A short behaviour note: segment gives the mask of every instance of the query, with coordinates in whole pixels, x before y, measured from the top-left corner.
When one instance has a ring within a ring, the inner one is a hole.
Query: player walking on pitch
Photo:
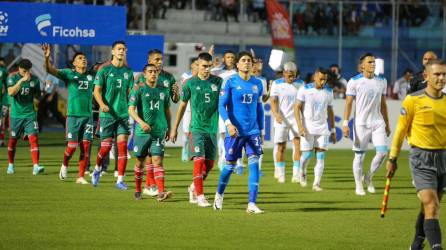
[[[368,192],[375,193],[375,189],[372,182],[372,177],[384,160],[388,151],[387,138],[390,134],[390,129],[387,111],[386,97],[387,83],[385,78],[374,75],[375,67],[375,58],[372,54],[368,53],[361,57],[359,62],[361,73],[350,79],[347,85],[346,98],[343,127],[343,135],[348,138],[350,136],[349,119],[352,109],[353,102],[355,102],[355,107],[353,139],[353,151],[356,153],[353,161],[353,172],[356,186],[355,193],[358,195],[365,195],[362,182],[363,180],[367,186]],[[363,174],[363,165],[366,149],[371,140],[376,149],[376,153],[372,161],[369,173]]]
[[[152,162],[154,169],[155,180],[158,190],[157,201],[163,201],[172,195],[172,191],[165,191],[164,182],[164,172],[163,161],[165,140],[169,133],[170,111],[169,89],[165,87],[160,87],[156,86],[158,71],[155,65],[149,64],[144,67],[143,72],[145,76],[146,84],[143,86],[135,86],[130,95],[129,110],[129,114],[137,123],[135,134],[134,154],[136,158],[134,171],[136,188],[135,193],[135,199],[141,199],[141,188],[144,171],[145,161],[150,151],[152,157]]]
[[[66,83],[68,91],[68,99],[66,135],[67,145],[64,155],[63,162],[59,174],[59,178],[64,181],[67,177],[67,170],[69,161],[80,143],[79,168],[79,173],[76,183],[83,184],[89,184],[84,178],[84,174],[89,158],[90,146],[93,139],[93,131],[92,102],[92,97],[94,76],[87,72],[87,59],[85,55],[79,52],[74,55],[72,61],[74,69],[57,69],[51,64],[50,60],[51,50],[50,45],[46,44],[41,47],[44,53],[44,64],[47,72],[61,79]]]
[[[196,203],[201,207],[207,207],[211,205],[204,196],[203,182],[206,178],[213,167],[216,156],[218,121],[218,98],[222,82],[221,78],[210,74],[212,63],[212,57],[208,52],[199,53],[198,60],[198,75],[190,78],[183,87],[182,92],[182,96],[173,128],[171,132],[171,140],[175,143],[177,136],[177,130],[182,119],[187,105],[190,100],[192,115],[190,130],[189,140],[191,151],[191,155],[194,161],[193,182],[189,187],[189,199],[190,203]]]
[[[224,88],[221,92],[219,103],[219,109],[220,115],[223,119],[227,129],[225,141],[226,162],[221,172],[220,178],[213,206],[215,210],[221,210],[223,205],[223,198],[225,189],[229,181],[231,175],[235,168],[237,159],[241,158],[244,148],[248,157],[249,177],[249,203],[246,211],[249,213],[264,213],[256,205],[260,173],[259,166],[259,156],[263,154],[262,145],[261,131],[264,127],[264,113],[262,103],[263,86],[260,80],[250,75],[251,69],[253,65],[253,59],[251,53],[247,52],[241,52],[238,54],[237,67],[239,73],[231,77],[227,80]]]
[[[418,215],[415,226],[415,235],[412,243],[410,249],[414,250],[423,249],[423,244],[425,237],[429,242],[431,248],[437,250],[442,249],[441,231],[440,227],[439,218],[440,202],[446,187],[446,96],[442,91],[446,83],[446,64],[440,60],[434,59],[427,63],[424,73],[424,77],[427,83],[426,88],[410,94],[404,99],[400,114],[399,119],[395,132],[387,165],[388,175],[393,176],[397,168],[397,161],[403,141],[407,137],[408,142],[411,147],[409,157],[409,162],[416,189],[421,202],[421,210]]]
[[[10,104],[11,108],[10,115],[10,137],[8,143],[8,165],[7,174],[14,174],[14,161],[17,142],[21,135],[28,138],[30,145],[31,156],[33,164],[33,175],[36,175],[44,171],[44,167],[39,165],[38,127],[38,124],[36,118],[36,112],[34,108],[34,98],[40,97],[40,82],[38,78],[31,74],[32,62],[27,59],[22,59],[18,64],[18,72],[12,74],[7,78],[8,88],[8,93],[10,97]]]
[[[321,178],[323,174],[324,167],[325,151],[328,149],[329,135],[333,143],[336,143],[336,134],[334,126],[334,115],[332,106],[333,98],[333,90],[326,86],[327,76],[328,72],[324,69],[318,68],[314,74],[314,82],[306,85],[299,89],[297,96],[297,102],[295,111],[295,115],[301,137],[300,146],[302,153],[300,160],[302,168],[300,181],[301,186],[305,187],[307,183],[307,167],[313,151],[316,151],[317,162],[314,168],[314,174],[313,191],[322,191],[321,184]],[[331,129],[328,128],[327,119],[328,118]]]
[[[127,50],[125,43],[122,41],[117,41],[113,43],[111,52],[113,57],[110,64],[106,65],[99,69],[94,82],[95,86],[94,91],[94,96],[100,107],[100,127],[101,147],[97,155],[96,164],[92,177],[92,185],[97,187],[99,180],[101,171],[102,161],[105,156],[109,154],[112,144],[113,136],[117,134],[118,162],[118,176],[116,185],[117,189],[126,190],[127,186],[124,182],[124,177],[127,161],[127,141],[129,133],[128,97],[131,87],[133,87],[133,71],[125,65],[126,54]]]
[[[295,81],[297,72],[297,66],[292,62],[288,62],[284,64],[284,77],[276,80],[272,83],[270,94],[271,98],[271,110],[274,117],[274,142],[278,148],[276,155],[277,163],[274,165],[278,172],[278,180],[280,184],[285,182],[285,159],[284,155],[287,141],[290,139],[294,145],[296,150],[293,153],[293,169],[292,182],[300,182],[300,144],[299,129],[294,114],[294,110],[297,99],[298,90],[303,85]]]

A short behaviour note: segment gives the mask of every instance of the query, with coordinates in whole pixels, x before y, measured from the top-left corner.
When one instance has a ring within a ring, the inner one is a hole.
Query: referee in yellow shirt
[[[387,166],[388,174],[393,175],[397,168],[397,159],[404,139],[406,136],[411,147],[409,159],[412,175],[421,203],[421,210],[417,219],[415,236],[410,249],[422,249],[424,239],[427,238],[432,249],[443,249],[441,245],[441,231],[439,221],[439,210],[441,198],[446,186],[446,96],[442,92],[446,82],[446,65],[442,60],[433,59],[427,64],[424,72],[424,76],[428,86],[425,89],[412,93],[405,98],[393,140]]]

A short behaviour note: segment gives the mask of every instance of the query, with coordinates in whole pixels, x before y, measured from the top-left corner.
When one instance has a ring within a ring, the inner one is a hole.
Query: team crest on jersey
[[[114,74],[112,73],[111,72],[109,76],[111,77],[114,77]]]
[[[90,81],[92,80],[92,76],[91,75],[87,75],[87,80]]]
[[[128,80],[129,76],[127,72],[125,73],[124,74],[124,79]]]
[[[236,87],[237,90],[241,90],[242,88],[239,86]]]
[[[222,89],[220,92],[220,96],[223,96],[225,93],[226,92]]]
[[[30,81],[30,87],[34,87],[35,84],[34,81]]]
[[[211,87],[212,91],[217,91],[217,86],[214,84],[212,84]]]
[[[232,155],[233,153],[233,149],[231,147],[228,152],[228,154]]]
[[[408,113],[407,112],[405,108],[401,108],[400,110],[400,114],[403,116],[404,116]]]
[[[74,80],[78,79],[78,76],[74,76],[73,79],[76,79]]]
[[[258,88],[255,84],[252,88],[253,93],[258,93]]]
[[[15,131],[11,131],[11,136],[14,137],[16,136],[16,132]]]
[[[200,148],[201,147],[197,146],[193,149],[195,149],[195,152],[200,152]]]
[[[164,80],[163,83],[164,87],[169,87],[169,82],[166,80]]]
[[[138,146],[134,146],[134,152],[138,152]]]
[[[72,133],[68,133],[67,136],[67,138],[71,139],[72,137]]]
[[[96,75],[95,80],[99,80],[99,76],[97,76]]]
[[[160,99],[163,100],[164,100],[165,97],[164,93],[160,93]]]
[[[136,100],[135,96],[131,96],[130,98],[130,102],[134,102]],[[148,96],[148,94],[145,95]]]

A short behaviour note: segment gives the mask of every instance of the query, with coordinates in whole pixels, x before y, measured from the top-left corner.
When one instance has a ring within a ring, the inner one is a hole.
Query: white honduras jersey
[[[300,88],[298,92],[297,97],[298,101],[303,102],[303,125],[308,133],[314,135],[329,135],[329,132],[327,119],[328,115],[327,108],[332,105],[333,99],[333,93],[332,89],[326,86],[320,89],[316,89],[313,84],[314,83],[309,83]]]
[[[221,88],[223,89],[227,80],[232,76],[238,73],[237,72],[235,69],[231,69],[233,70],[221,70],[219,74],[217,75],[223,79],[223,82]]]
[[[362,74],[358,74],[349,80],[347,87],[346,95],[353,96],[355,99],[355,125],[368,126],[385,122],[381,113],[381,99],[383,95],[386,95],[387,86],[387,82],[385,78],[380,76],[376,76],[372,79],[365,78]]]
[[[181,81],[182,85],[181,87],[185,85],[187,80],[193,76],[191,71],[187,71],[189,72],[184,72],[181,76]],[[185,112],[191,112],[190,103],[191,102],[188,102]],[[181,94],[181,89],[180,92]]]
[[[265,77],[261,76],[256,76],[256,78],[260,80],[262,83],[263,88],[263,92],[262,95],[265,95],[267,92],[267,81]]]
[[[274,81],[271,86],[270,97],[277,97],[278,101],[278,108],[279,114],[280,112],[286,121],[281,124],[277,123],[274,119],[274,127],[288,127],[295,123],[294,110],[297,100],[297,96],[299,88],[304,84],[295,81],[290,84],[285,82],[285,78],[281,78]]]

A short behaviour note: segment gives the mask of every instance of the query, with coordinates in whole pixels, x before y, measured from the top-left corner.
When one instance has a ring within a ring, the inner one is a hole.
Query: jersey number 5
[[[205,103],[210,103],[210,93],[205,93],[204,95],[205,99]]]

